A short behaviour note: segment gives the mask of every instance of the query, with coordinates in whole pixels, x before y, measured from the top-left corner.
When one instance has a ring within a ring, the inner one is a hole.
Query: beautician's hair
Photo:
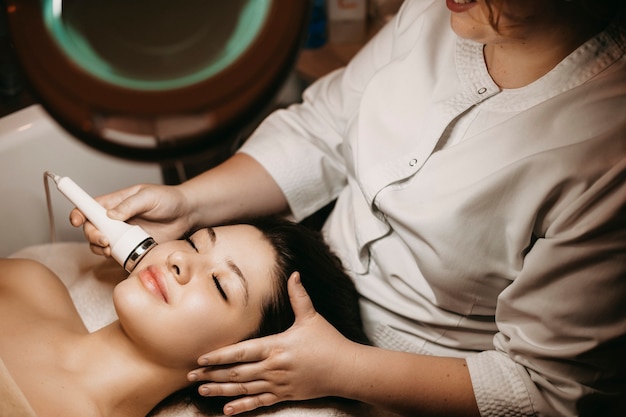
[[[287,282],[291,274],[296,271],[300,273],[302,283],[310,297],[316,310],[344,336],[356,342],[368,344],[369,341],[363,330],[358,300],[359,296],[352,280],[346,273],[338,257],[332,253],[319,232],[299,224],[275,217],[268,217],[243,222],[260,230],[276,252],[276,263],[273,273],[273,297],[265,301],[261,324],[258,330],[250,337],[260,337],[281,332],[289,328],[294,323],[294,315],[288,295]]]

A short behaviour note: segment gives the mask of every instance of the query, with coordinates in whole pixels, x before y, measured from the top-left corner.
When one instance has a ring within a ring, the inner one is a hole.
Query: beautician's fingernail
[[[231,406],[226,406],[223,411],[225,415],[232,415],[234,412],[234,408]]]
[[[103,247],[105,247],[109,245],[108,239],[105,237],[100,237],[98,240],[98,244]]]
[[[119,211],[118,211],[114,209],[109,209],[107,212],[107,216],[113,219],[120,219],[121,215],[120,215]]]
[[[206,358],[199,358],[198,360],[198,364],[201,366],[208,366],[209,362]]]
[[[203,386],[199,388],[199,393],[204,396],[205,396],[209,395],[211,391],[210,390],[208,387],[204,386]]]
[[[198,375],[195,373],[189,373],[187,377],[190,382],[194,382],[198,380]]]

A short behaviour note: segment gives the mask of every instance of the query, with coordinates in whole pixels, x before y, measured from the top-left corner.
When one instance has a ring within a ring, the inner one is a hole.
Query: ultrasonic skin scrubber
[[[130,273],[145,254],[157,245],[156,241],[144,231],[141,227],[109,218],[106,213],[106,209],[102,206],[68,177],[62,177],[46,171],[47,176],[53,179],[59,191],[66,197],[108,238],[111,248],[112,257]]]

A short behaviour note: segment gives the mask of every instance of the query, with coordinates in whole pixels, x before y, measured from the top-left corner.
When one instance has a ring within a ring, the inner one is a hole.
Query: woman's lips
[[[144,287],[156,296],[162,300],[167,303],[168,299],[167,294],[167,290],[166,286],[164,282],[163,276],[157,268],[153,266],[149,266],[148,268],[140,271],[139,274],[139,278]]]
[[[466,11],[473,7],[477,4],[475,0],[470,1],[466,3],[457,3],[453,0],[446,0],[446,4],[448,9],[453,12],[456,13],[461,13]]]

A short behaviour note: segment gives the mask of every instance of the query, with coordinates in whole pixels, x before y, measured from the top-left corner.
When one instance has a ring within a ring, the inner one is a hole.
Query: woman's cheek
[[[180,300],[180,315],[177,315],[176,324],[171,323],[177,328],[176,348],[191,352],[198,352],[202,354],[219,347],[235,343],[241,340],[249,334],[243,315],[222,304],[220,300],[210,300],[199,295],[190,296]]]

